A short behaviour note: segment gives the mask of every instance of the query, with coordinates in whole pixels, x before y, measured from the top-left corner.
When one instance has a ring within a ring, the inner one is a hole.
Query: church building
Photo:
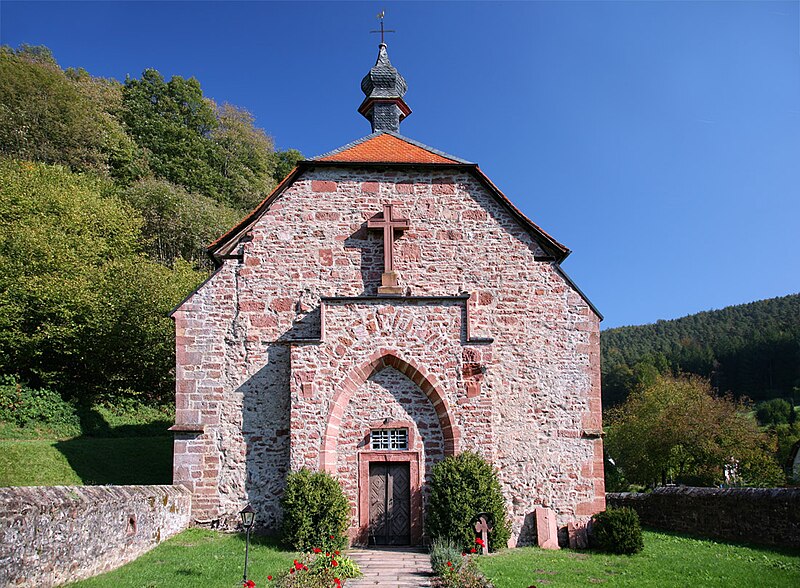
[[[560,267],[571,251],[527,217],[472,163],[399,134],[401,121],[412,112],[404,100],[407,84],[388,59],[386,44],[380,43],[377,62],[360,83],[366,97],[358,110],[371,124],[373,133],[328,153],[301,162],[254,211],[209,247],[217,271],[175,309],[177,366],[174,483],[186,485],[193,493],[193,518],[197,523],[233,527],[244,504],[252,503],[262,529],[277,530],[281,516],[279,502],[288,472],[305,468],[328,471],[339,480],[352,506],[351,541],[355,544],[420,545],[425,539],[424,518],[432,466],[444,458],[469,449],[479,453],[497,468],[512,525],[511,545],[530,543],[535,536],[535,507],[552,508],[559,528],[581,523],[605,508],[601,424],[599,312]]]

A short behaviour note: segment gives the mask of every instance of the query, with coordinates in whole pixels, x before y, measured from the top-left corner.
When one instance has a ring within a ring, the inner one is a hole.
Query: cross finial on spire
[[[384,29],[384,24],[385,10],[383,10],[376,16],[380,21],[380,30],[373,30],[369,33],[381,33],[381,44],[385,46],[385,39],[384,35],[387,33],[395,33],[395,30],[388,30]]]

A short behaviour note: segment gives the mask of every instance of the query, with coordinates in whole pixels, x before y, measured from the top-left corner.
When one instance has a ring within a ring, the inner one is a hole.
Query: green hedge
[[[593,515],[591,531],[591,543],[593,547],[606,552],[621,554],[634,554],[640,552],[643,548],[643,540],[639,517],[637,513],[629,507],[615,508],[610,507],[606,511]]]
[[[455,543],[468,549],[475,546],[476,533],[470,523],[476,514],[483,512],[490,513],[494,520],[493,530],[489,534],[489,546],[491,551],[506,547],[510,534],[510,526],[506,515],[505,504],[497,475],[493,467],[478,454],[471,452],[464,452],[456,456],[446,458],[433,467],[431,479],[431,494],[426,522],[426,531],[432,539],[449,539]]]
[[[293,549],[307,551],[317,548],[327,553],[347,546],[346,531],[349,525],[350,506],[338,481],[325,472],[312,472],[304,468],[288,475],[284,495],[281,501],[283,512],[282,534],[284,542]]]

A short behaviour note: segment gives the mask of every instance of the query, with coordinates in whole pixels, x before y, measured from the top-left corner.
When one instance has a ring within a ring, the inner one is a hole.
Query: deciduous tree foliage
[[[199,266],[211,263],[205,252],[206,246],[240,220],[241,213],[206,196],[190,193],[183,188],[161,179],[143,179],[120,192],[121,198],[136,209],[143,217],[142,233],[144,248],[153,259],[171,267],[177,258],[189,261]]]
[[[152,68],[125,82],[94,77],[82,69],[61,70],[48,48],[25,46],[15,49],[0,47],[0,331],[0,375],[18,376],[33,386],[48,386],[69,397],[129,394],[169,400],[173,389],[174,331],[166,314],[206,276],[210,263],[204,248],[262,200],[301,155],[293,150],[275,154],[272,141],[245,110],[226,104],[219,107],[203,95],[199,81],[176,76],[167,81]]]
[[[0,153],[9,157],[63,164],[74,170],[107,173],[115,166],[122,168],[133,168],[137,153],[136,146],[110,111],[121,96],[118,83],[79,76],[79,83],[70,79],[58,66],[47,48],[23,46],[18,52],[4,46],[0,50]]]
[[[783,474],[772,456],[775,450],[774,442],[759,430],[753,418],[746,413],[746,405],[715,395],[709,381],[697,376],[657,376],[653,383],[636,389],[624,404],[608,413],[607,451],[628,482],[647,485],[672,482],[700,485],[716,485],[722,483],[771,486],[783,483]],[[731,467],[732,475],[726,479],[725,466]]]
[[[32,385],[50,387],[85,400],[102,395],[130,394],[152,399],[169,398],[173,385],[171,370],[174,364],[173,327],[167,315],[172,306],[205,276],[182,262],[170,269],[147,258],[141,251],[140,238],[141,216],[110,193],[113,188],[107,181],[76,175],[61,167],[0,159],[0,373],[18,376]]]

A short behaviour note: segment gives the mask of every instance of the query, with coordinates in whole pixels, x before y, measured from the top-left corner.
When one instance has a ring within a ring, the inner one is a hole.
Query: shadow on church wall
[[[345,239],[344,246],[346,250],[357,250],[360,255],[360,270],[362,281],[363,289],[359,296],[375,296],[381,283],[381,279],[383,264],[383,247],[381,237],[376,233],[368,231],[366,221],[360,225],[359,229]]]

